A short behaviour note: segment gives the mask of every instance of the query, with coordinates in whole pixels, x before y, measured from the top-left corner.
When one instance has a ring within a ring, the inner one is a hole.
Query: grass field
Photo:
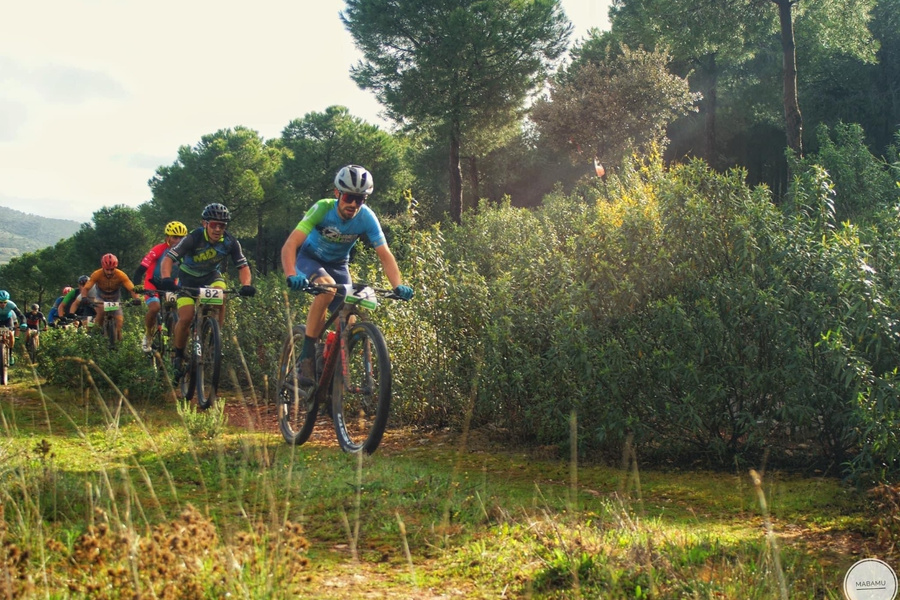
[[[644,470],[632,456],[617,465],[592,464],[554,448],[520,449],[504,443],[503,432],[475,431],[460,435],[447,431],[390,430],[374,456],[348,455],[339,451],[325,417],[308,444],[292,449],[279,437],[271,408],[234,395],[226,396],[221,413],[178,410],[174,397],[136,406],[121,397],[102,397],[89,389],[44,389],[19,366],[10,386],[1,389],[0,490],[3,496],[0,597],[43,598],[656,598],[842,598],[841,582],[849,566],[866,556],[894,559],[878,544],[865,494],[834,479],[771,473]]]

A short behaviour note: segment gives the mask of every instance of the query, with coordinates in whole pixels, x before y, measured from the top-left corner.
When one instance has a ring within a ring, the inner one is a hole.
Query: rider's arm
[[[82,301],[83,296],[80,293],[73,302],[67,313],[59,312],[59,316],[63,317],[69,314],[75,315]]]
[[[399,267],[393,254],[386,243],[375,248],[376,253],[380,260],[385,274],[391,284],[391,286],[395,288],[403,283],[402,276]]]
[[[127,274],[120,270],[118,270],[117,274],[120,278],[122,288],[123,287],[130,293],[131,297],[135,300],[141,300],[141,298],[134,290],[134,284]]]
[[[148,268],[142,264],[139,265],[131,279],[134,281],[139,282],[143,281],[144,276]]]
[[[64,296],[58,306],[57,314],[61,316],[66,315],[66,309],[75,298],[77,298],[80,292],[76,289],[74,289]]]
[[[246,265],[238,270],[239,280],[242,286],[247,286],[251,285],[252,277],[252,272],[249,266]]]
[[[160,277],[164,279],[165,278],[171,278],[174,262],[174,260],[167,254],[162,257],[160,265]]]
[[[25,324],[26,324],[26,320],[25,315],[17,308],[19,307],[14,307],[13,310],[17,317],[18,317],[19,323],[20,325]]]
[[[294,229],[290,234],[284,244],[281,251],[281,256],[282,266],[285,276],[297,275],[295,266],[299,249],[305,241],[307,237],[307,233],[298,229]]]

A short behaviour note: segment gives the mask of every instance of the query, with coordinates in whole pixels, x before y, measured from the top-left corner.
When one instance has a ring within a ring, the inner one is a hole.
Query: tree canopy
[[[363,60],[351,69],[351,75],[360,87],[373,90],[391,118],[404,126],[440,131],[447,143],[449,159],[450,215],[459,222],[462,209],[462,187],[460,165],[460,144],[465,132],[479,128],[501,126],[518,115],[529,95],[541,85],[548,71],[565,50],[571,27],[557,0],[525,0],[518,2],[495,0],[349,0],[340,17],[363,55]]]

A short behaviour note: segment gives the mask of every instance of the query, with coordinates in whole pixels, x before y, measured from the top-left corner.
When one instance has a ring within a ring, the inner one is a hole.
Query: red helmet
[[[104,269],[112,269],[117,268],[118,260],[116,256],[110,253],[104,255],[101,259],[101,267]]]
[[[65,295],[72,291],[72,287],[67,286],[62,289],[62,294]]]

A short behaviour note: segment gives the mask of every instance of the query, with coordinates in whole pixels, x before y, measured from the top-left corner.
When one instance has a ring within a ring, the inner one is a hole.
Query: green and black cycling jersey
[[[204,228],[200,227],[190,233],[165,254],[174,261],[180,264],[180,275],[188,275],[196,278],[205,276],[215,272],[222,273],[224,265],[230,256],[236,268],[249,266],[248,261],[243,252],[239,241],[229,233],[225,231],[221,240],[214,243],[210,241]]]

